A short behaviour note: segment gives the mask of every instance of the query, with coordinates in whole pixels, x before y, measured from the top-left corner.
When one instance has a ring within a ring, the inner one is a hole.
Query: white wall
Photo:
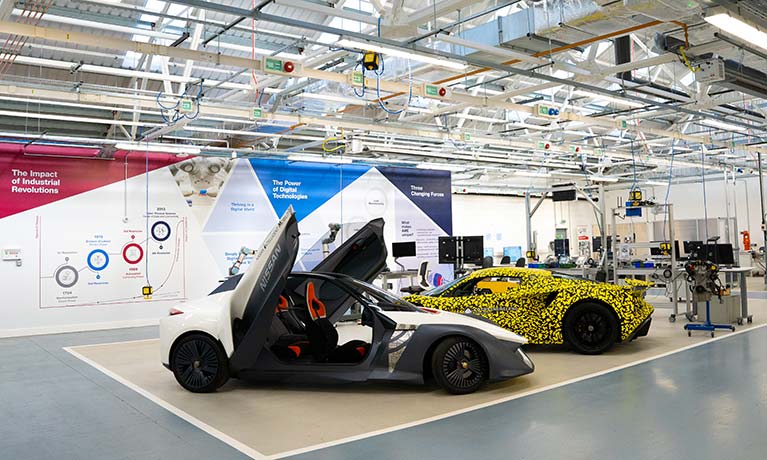
[[[524,253],[526,246],[525,199],[520,197],[481,195],[453,194],[453,235],[481,235],[485,237],[485,247],[493,247],[496,257],[501,257],[504,246],[521,246]],[[532,229],[537,232],[538,253],[544,255],[548,253],[548,243],[554,239],[556,227],[569,228],[571,254],[575,254],[577,243],[577,225],[584,225],[588,226],[588,235],[592,238],[592,227],[597,224],[592,205],[582,200],[571,202],[556,202],[547,199],[536,212],[532,220]],[[536,198],[530,201],[532,207],[538,199]]]
[[[761,223],[760,197],[758,177],[739,178],[734,185],[730,180],[726,183],[722,180],[706,180],[705,208],[704,209],[703,186],[701,182],[685,184],[673,184],[670,189],[667,201],[673,205],[674,218],[678,220],[685,219],[703,219],[706,208],[709,219],[727,216],[726,199],[725,193],[729,193],[730,201],[729,217],[737,217],[737,235],[740,243],[739,232],[745,230],[749,230],[752,242],[760,246],[764,244],[763,234],[760,227]],[[665,186],[642,186],[645,198],[650,198],[659,203],[664,203],[667,189]],[[628,190],[607,192],[606,197],[608,209],[626,201]],[[717,234],[717,229],[709,228],[712,236]],[[642,220],[650,221],[647,216]],[[663,219],[655,215],[655,219]]]

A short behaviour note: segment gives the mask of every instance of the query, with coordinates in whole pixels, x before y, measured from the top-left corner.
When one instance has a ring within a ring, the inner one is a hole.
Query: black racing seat
[[[305,333],[305,324],[298,316],[295,311],[296,307],[293,302],[292,298],[281,295],[280,298],[279,303],[275,310],[276,315],[290,333],[297,334],[301,334]]]
[[[295,313],[292,299],[281,295],[278,304],[275,309],[275,315],[283,327],[282,329],[278,326],[276,334],[280,335],[277,340],[272,344],[270,348],[279,359],[287,361],[294,360],[307,355],[309,343],[305,331],[305,326]]]
[[[370,345],[362,340],[353,340],[338,347],[338,332],[331,322],[327,319],[325,304],[316,296],[314,282],[308,281],[306,287],[306,301],[309,314],[312,320],[306,324],[306,334],[309,342],[308,348],[318,362],[343,363],[356,363],[361,361],[366,355]]]

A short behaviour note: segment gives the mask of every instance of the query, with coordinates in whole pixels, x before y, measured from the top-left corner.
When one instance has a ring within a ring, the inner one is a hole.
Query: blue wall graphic
[[[450,172],[402,168],[383,168],[352,164],[338,165],[323,163],[260,159],[239,160],[216,203],[206,225],[204,235],[222,271],[230,264],[241,246],[258,247],[266,233],[289,206],[294,208],[301,232],[300,249],[297,265],[300,270],[310,269],[323,258],[321,241],[328,236],[328,224],[341,224],[342,228],[330,250],[353,234],[354,230],[371,219],[381,217],[386,223],[384,232],[387,244],[405,241],[416,241],[418,256],[400,260],[409,268],[415,268],[423,260],[430,260],[434,271],[441,270],[437,263],[437,237],[450,234],[452,229]]]
[[[368,166],[287,161],[288,160],[267,160],[251,159],[250,162],[277,215],[281,215],[289,205],[293,205],[298,221],[302,220],[370,169]]]

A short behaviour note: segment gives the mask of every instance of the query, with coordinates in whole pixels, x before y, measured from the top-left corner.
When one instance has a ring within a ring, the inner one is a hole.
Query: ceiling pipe
[[[127,47],[152,54],[177,56],[183,59],[212,59],[221,61],[226,60],[229,65],[260,69],[261,62],[248,59],[177,48],[173,48],[159,45],[149,45],[144,43],[74,32],[59,31],[55,29],[36,28],[10,23],[0,23],[1,27],[9,27],[26,34],[38,36],[43,38],[74,43],[95,44],[99,46],[123,49]],[[345,82],[347,75],[304,68],[302,72],[295,72],[305,76],[322,80]],[[690,136],[658,130],[650,131],[644,129],[647,133],[665,137],[669,136],[695,143],[717,143],[708,136]],[[471,102],[478,106],[484,106],[484,98],[473,97],[468,95],[453,95],[454,100]],[[525,113],[532,113],[533,108],[517,104],[504,103],[496,105]],[[592,118],[578,116],[570,113],[565,113],[562,120],[590,122],[600,124]],[[392,90],[396,91],[400,88],[408,86],[407,84],[381,81],[381,85],[384,90]],[[572,81],[540,75],[532,73],[532,77],[552,80],[565,85],[573,85]],[[575,85],[583,87],[599,93],[615,94],[602,88],[578,83]],[[491,67],[504,71],[508,70],[517,73],[530,73],[525,71],[491,64]],[[600,125],[614,129],[620,127],[618,122],[603,120]],[[654,103],[666,108],[676,108],[667,104]],[[635,99],[647,102],[644,98],[626,97],[628,99]],[[327,119],[320,123],[327,124]],[[750,146],[744,150],[752,150]],[[312,29],[319,26],[311,25]],[[325,30],[320,25],[319,30]],[[626,128],[631,130],[635,128]]]

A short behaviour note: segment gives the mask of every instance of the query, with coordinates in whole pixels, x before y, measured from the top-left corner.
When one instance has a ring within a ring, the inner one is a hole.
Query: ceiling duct
[[[740,91],[756,97],[763,98],[767,97],[767,74],[755,68],[746,66],[734,60],[726,60],[707,52],[707,54],[687,57],[694,59],[696,63],[704,62],[715,68],[718,67],[722,70],[712,76],[706,71],[706,79],[704,83],[732,90]],[[668,36],[658,36],[656,45],[666,51],[680,55],[679,48],[684,45],[684,41]],[[696,79],[700,80],[703,77],[696,74]],[[719,63],[722,65],[713,65]]]
[[[695,15],[699,15],[702,11],[700,3],[693,0],[679,1],[681,0],[623,0],[623,6],[630,11],[641,14],[649,18],[666,21],[670,18],[674,18],[680,20]]]
[[[574,2],[567,2],[563,0],[548,1],[546,6],[538,4],[532,7],[517,11],[511,14],[499,17],[495,20],[465,31],[460,34],[460,39],[489,46],[497,46],[531,54],[545,51],[564,44],[553,38],[553,33],[561,31],[561,23],[574,24],[580,24],[599,18],[602,22],[606,19],[597,3],[592,1]],[[497,57],[482,51],[472,49],[459,45],[452,45],[452,53],[482,59],[496,59]],[[582,34],[571,37],[556,37],[560,40],[579,40],[584,38]],[[562,3],[566,3],[566,8],[559,8]]]
[[[632,61],[631,44],[631,37],[627,35],[627,36],[616,37],[614,40],[614,54],[616,66],[629,63]],[[626,71],[617,73],[616,77],[625,81],[632,81],[632,73],[631,69]]]

